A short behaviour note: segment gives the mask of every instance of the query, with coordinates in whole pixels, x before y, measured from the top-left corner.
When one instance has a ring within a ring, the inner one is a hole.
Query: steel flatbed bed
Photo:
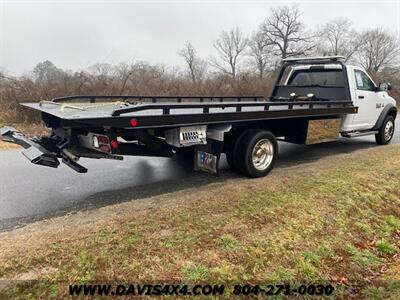
[[[22,105],[42,112],[44,121],[62,128],[101,127],[132,128],[132,119],[136,121],[135,129],[171,127],[255,121],[292,118],[335,116],[357,112],[351,101],[340,100],[332,101],[271,101],[263,97],[165,97],[131,96],[72,96],[35,103],[23,103]],[[121,100],[112,102],[110,100]]]

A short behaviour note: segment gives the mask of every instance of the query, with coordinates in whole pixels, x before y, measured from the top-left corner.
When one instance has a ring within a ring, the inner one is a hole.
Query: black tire
[[[235,136],[231,137],[227,144],[226,149],[226,159],[229,166],[231,170],[236,171],[238,171],[237,155],[237,151],[239,147],[240,143],[240,141],[245,134],[247,132],[243,132]]]
[[[379,131],[375,136],[376,143],[379,145],[387,145],[392,140],[394,133],[395,128],[395,124],[394,117],[390,115],[388,115],[385,119],[382,125],[379,129]]]
[[[278,146],[276,138],[271,132],[263,130],[248,130],[240,141],[237,153],[237,165],[241,173],[249,177],[254,178],[266,176],[272,169],[276,160],[278,153]],[[256,147],[261,151],[258,163],[255,155]]]

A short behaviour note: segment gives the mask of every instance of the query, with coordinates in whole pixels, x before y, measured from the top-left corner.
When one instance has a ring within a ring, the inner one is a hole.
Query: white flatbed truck
[[[258,96],[239,96],[235,97],[213,96],[133,96],[129,95],[101,96],[81,95],[56,98],[51,101],[25,103],[21,104],[41,112],[44,124],[52,130],[51,135],[29,139],[12,127],[0,128],[0,137],[5,141],[17,143],[26,149],[22,152],[33,164],[57,168],[60,160],[78,172],[84,173],[88,170],[77,162],[80,157],[113,159],[122,160],[124,155],[171,157],[178,152],[189,152],[194,156],[194,168],[218,174],[220,156],[224,152],[231,168],[249,177],[259,177],[267,175],[273,167],[278,153],[277,140],[300,144],[311,144],[335,140],[341,136],[351,138],[364,135],[375,135],[376,142],[381,145],[388,144],[393,136],[397,112],[395,100],[386,93],[391,88],[389,83],[375,84],[369,75],[361,68],[345,64],[342,57],[318,57],[285,59],[270,97]]]

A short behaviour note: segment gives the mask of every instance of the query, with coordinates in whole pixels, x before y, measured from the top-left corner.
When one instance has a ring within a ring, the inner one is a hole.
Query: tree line
[[[400,84],[400,43],[394,34],[382,28],[369,29],[359,32],[355,30],[350,20],[345,18],[336,18],[312,30],[303,22],[301,11],[297,5],[273,7],[268,15],[253,33],[247,35],[238,27],[222,32],[217,40],[212,43],[216,55],[206,58],[201,57],[191,42],[187,41],[177,53],[185,64],[185,69],[152,64],[138,60],[131,63],[121,63],[117,65],[98,63],[85,70],[76,72],[60,69],[49,61],[39,62],[31,73],[16,77],[0,71],[0,122],[28,121],[33,122],[40,120],[37,115],[20,107],[18,103],[24,101],[48,100],[54,97],[75,94],[93,94],[102,95],[121,94],[166,95],[268,95],[274,82],[274,76],[282,60],[289,57],[331,55],[343,55],[347,62],[361,65],[377,80],[390,80],[394,87],[392,93],[400,100],[398,85]]]
[[[193,83],[198,82],[207,74],[207,68],[235,78],[238,74],[249,73],[257,74],[261,78],[273,74],[283,59],[287,58],[312,55],[325,56],[329,55],[338,56],[344,56],[346,61],[360,65],[373,75],[383,70],[392,73],[399,73],[400,42],[394,34],[382,28],[369,29],[359,32],[355,30],[351,21],[346,18],[336,18],[323,25],[318,27],[314,30],[309,30],[301,19],[301,13],[297,5],[283,6],[272,8],[268,17],[262,22],[254,33],[249,36],[244,35],[240,28],[233,28],[228,31],[223,31],[220,36],[212,45],[218,55],[210,57],[207,61],[199,57],[190,41],[186,43],[179,53],[186,63],[188,74]]]

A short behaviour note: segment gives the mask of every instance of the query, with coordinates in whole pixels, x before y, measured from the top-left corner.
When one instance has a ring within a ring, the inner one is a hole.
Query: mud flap
[[[223,142],[214,140],[208,139],[206,145],[197,145],[195,148],[195,152],[194,169],[197,171],[203,171],[214,174],[218,176],[219,174],[219,166],[220,156],[222,152],[223,148]]]

